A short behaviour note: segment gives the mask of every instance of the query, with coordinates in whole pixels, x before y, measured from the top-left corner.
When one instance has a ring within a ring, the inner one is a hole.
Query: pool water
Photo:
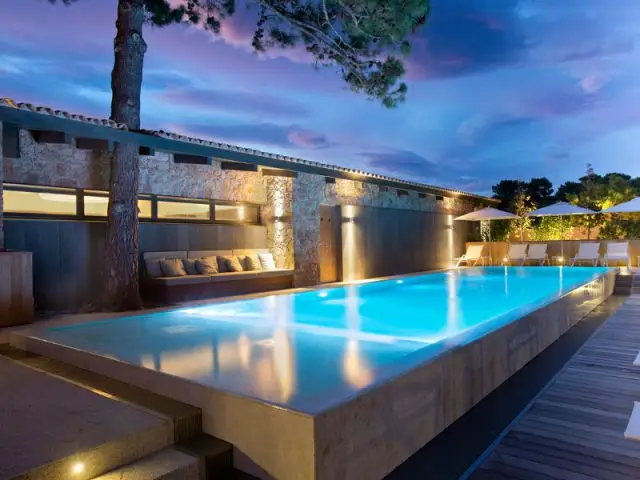
[[[471,341],[550,302],[605,273],[607,269],[586,267],[490,267],[457,270],[341,287],[197,306],[49,329],[39,334],[39,338],[187,379],[194,382],[309,413],[313,413],[388,378],[391,372],[411,368],[408,358],[415,362],[417,351],[421,362],[459,344]]]

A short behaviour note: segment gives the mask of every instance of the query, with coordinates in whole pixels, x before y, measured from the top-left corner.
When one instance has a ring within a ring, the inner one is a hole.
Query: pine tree
[[[257,9],[258,17],[252,44],[257,53],[273,48],[290,48],[301,44],[313,58],[316,66],[328,66],[337,68],[346,85],[353,91],[379,101],[386,107],[393,108],[405,99],[408,87],[400,80],[405,71],[401,57],[408,55],[410,48],[409,37],[417,28],[426,23],[430,10],[429,0],[243,0],[243,4]],[[119,0],[114,45],[114,63],[111,79],[112,93],[111,118],[133,130],[140,129],[140,101],[143,76],[143,62],[147,46],[143,37],[143,26],[149,24],[160,27],[176,23],[187,23],[201,26],[218,34],[223,21],[236,13],[236,0]],[[112,158],[108,206],[104,278],[104,294],[99,303],[102,309],[119,310],[139,308],[141,304],[138,286],[138,223],[137,200],[139,181],[139,157],[136,145],[116,144]],[[61,0],[63,4],[70,4],[77,0]]]

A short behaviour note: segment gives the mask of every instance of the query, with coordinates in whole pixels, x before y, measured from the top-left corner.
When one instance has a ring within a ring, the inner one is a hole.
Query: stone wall
[[[262,209],[262,221],[266,225],[268,243],[276,261],[276,265],[280,268],[294,268],[294,238],[292,221],[293,213],[293,178],[287,177],[264,176],[263,181],[267,197]]]
[[[175,164],[171,153],[157,152],[152,156],[140,156],[140,193],[255,203],[262,205],[262,220],[267,227],[269,248],[273,251],[278,267],[295,268],[297,286],[311,285],[319,282],[320,205],[357,205],[456,214],[466,213],[474,208],[473,203],[459,198],[447,197],[438,201],[433,194],[420,198],[417,192],[409,190],[407,195],[398,195],[395,188],[385,188],[374,184],[336,178],[336,183],[326,183],[325,177],[301,172],[296,178],[265,176],[258,172],[222,170],[219,160],[210,165]],[[108,189],[110,153],[77,149],[68,144],[37,144],[28,131],[20,131],[21,159],[5,158],[3,169],[5,182],[102,190]]]
[[[222,170],[220,162],[216,161],[211,165],[177,164],[173,162],[173,154],[158,152],[153,156],[140,156],[140,193],[197,198],[211,198],[220,200],[252,202],[260,204],[266,202],[266,191],[260,173]],[[25,183],[29,184],[103,190],[108,188],[110,165],[110,153],[77,149],[73,146],[65,144],[37,144],[28,131],[20,131],[21,158],[17,159],[6,159],[4,167],[5,182]]]

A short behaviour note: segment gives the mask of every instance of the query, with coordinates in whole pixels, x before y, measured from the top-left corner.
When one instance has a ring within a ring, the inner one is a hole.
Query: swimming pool
[[[508,323],[538,309],[607,272],[605,268],[565,267],[491,267],[479,269],[464,269],[341,287],[197,306],[45,330],[37,335],[41,339],[185,379],[209,387],[257,399],[304,413],[316,414],[436,356],[455,347],[471,342]]]

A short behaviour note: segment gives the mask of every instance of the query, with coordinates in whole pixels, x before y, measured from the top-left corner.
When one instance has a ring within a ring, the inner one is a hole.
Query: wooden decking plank
[[[624,435],[635,401],[640,401],[640,367],[632,365],[640,350],[640,295],[632,295],[625,302],[588,341],[504,435],[487,458],[469,477],[473,480],[510,477],[526,480],[532,479],[577,480],[622,480],[640,477],[640,442],[626,439]]]
[[[583,455],[563,455],[559,452],[551,449],[537,450],[524,447],[519,445],[513,446],[505,443],[502,447],[502,453],[517,458],[521,458],[528,461],[548,466],[548,467],[562,471],[568,471],[579,474],[597,478],[601,478],[605,475],[612,480],[628,480],[630,474],[637,473],[628,467],[624,472],[612,470],[602,470],[598,462]]]
[[[640,467],[640,461],[631,457],[612,454],[604,454],[600,451],[583,447],[577,448],[572,444],[565,442],[551,442],[540,439],[533,438],[529,438],[525,441],[509,437],[504,439],[500,447],[504,448],[507,447],[519,452],[527,458],[531,455],[540,455],[545,457],[550,464],[557,459],[564,459],[571,462],[578,462],[598,471],[604,471],[622,475],[629,478],[637,474]]]

